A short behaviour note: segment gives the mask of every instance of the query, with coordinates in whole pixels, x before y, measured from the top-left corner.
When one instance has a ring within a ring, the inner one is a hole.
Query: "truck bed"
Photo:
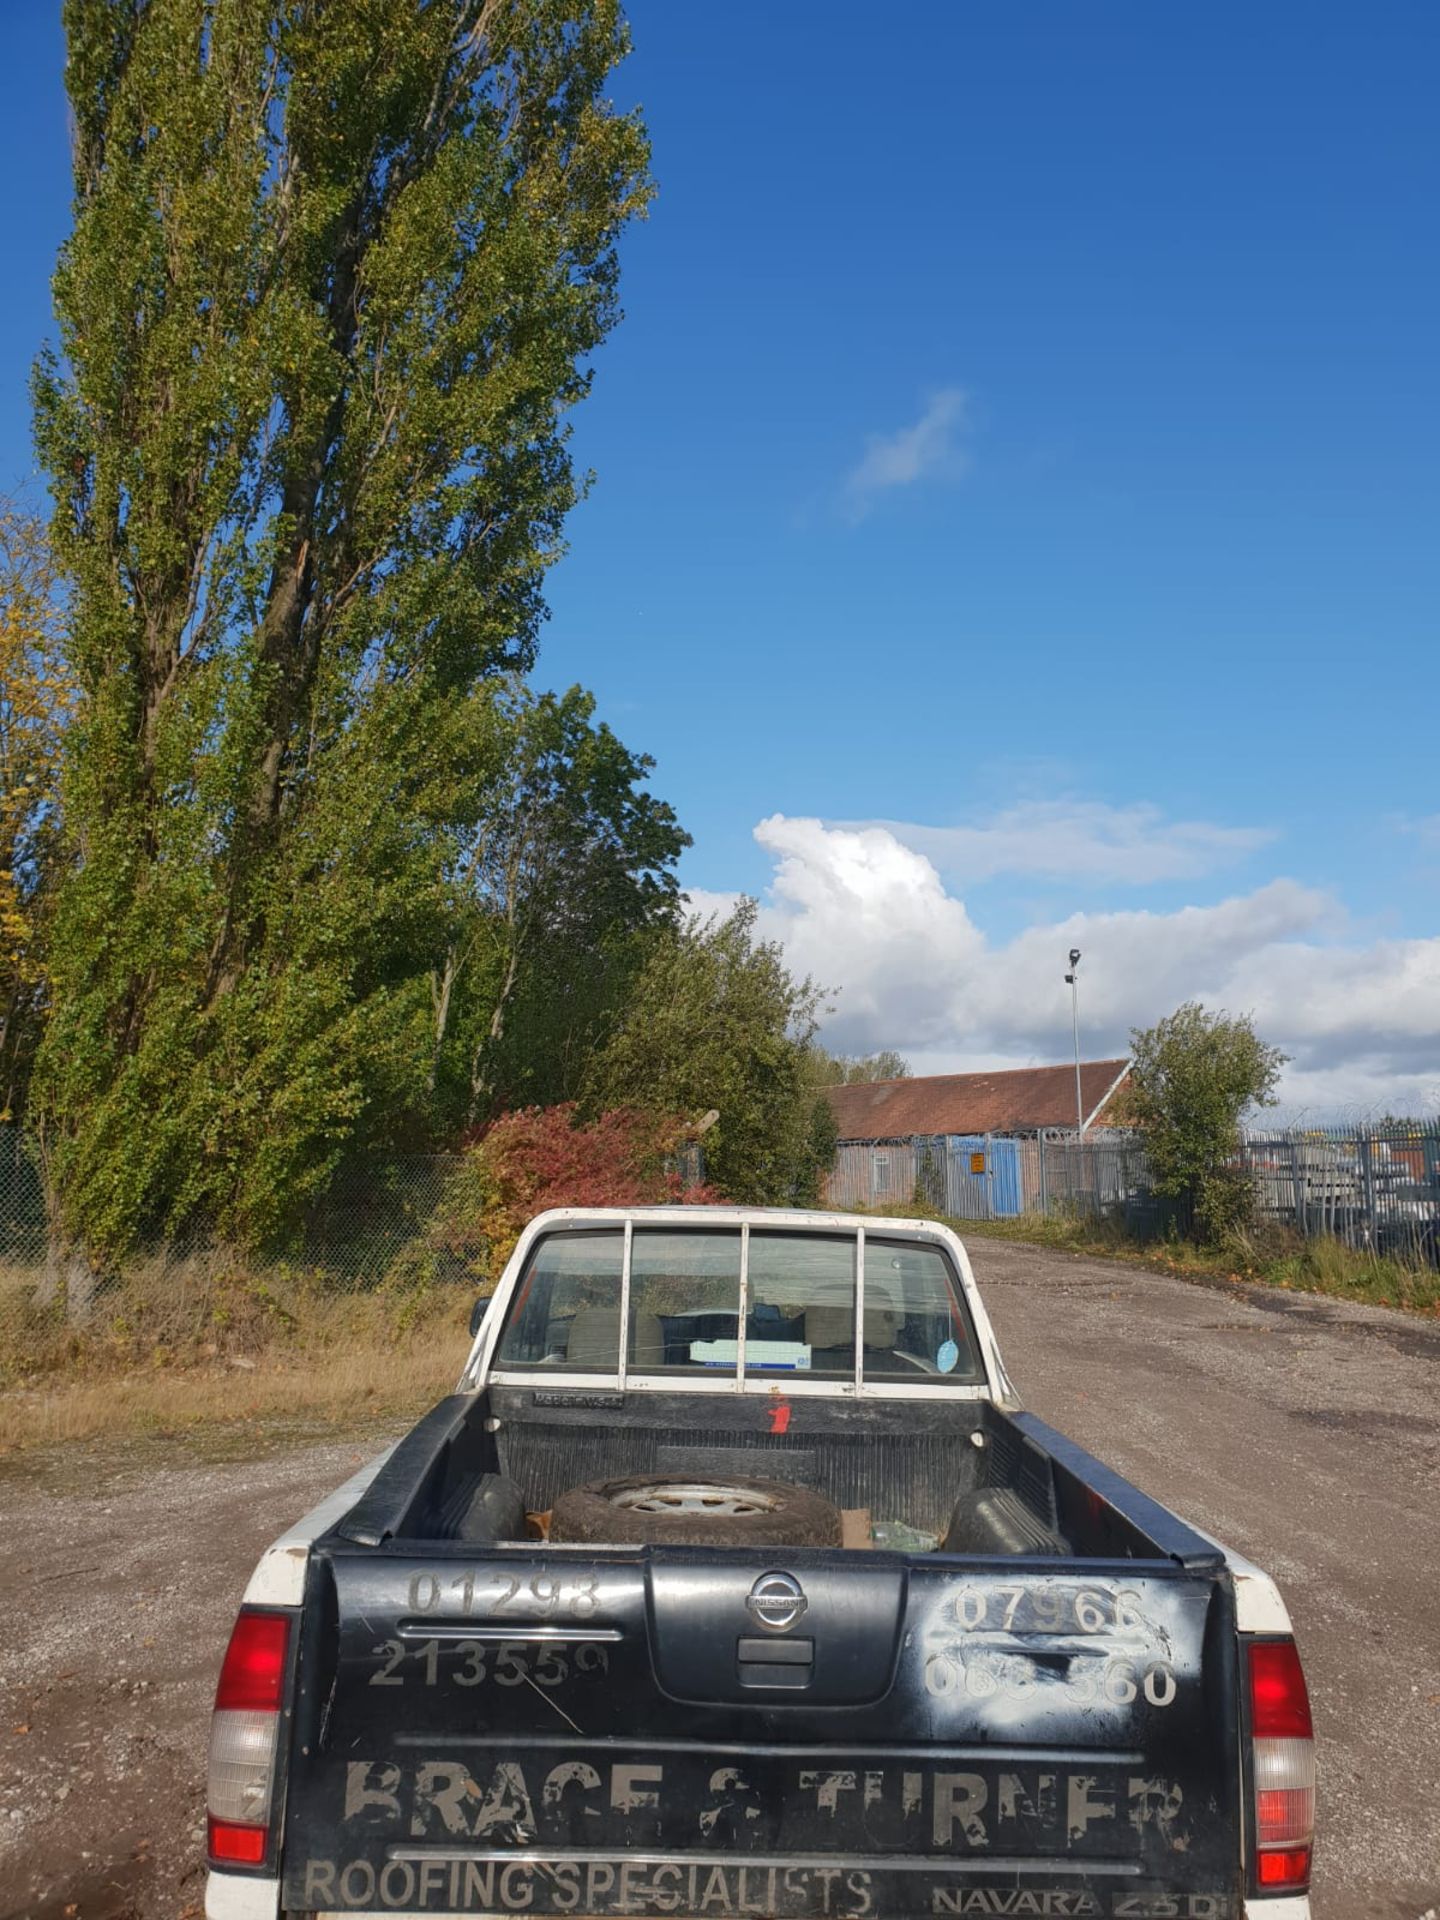
[[[1241,1848],[1234,1597],[1220,1551],[1040,1422],[981,1402],[907,1408],[902,1426],[864,1406],[808,1403],[800,1429],[775,1432],[768,1402],[495,1388],[444,1402],[401,1443],[364,1495],[310,1556],[287,1796],[283,1902],[287,1910],[782,1915],[1001,1913],[1226,1916],[1238,1914]],[[541,1540],[464,1537],[465,1487],[487,1473],[514,1477],[533,1511],[578,1477],[634,1470],[736,1469],[798,1477],[840,1502],[947,1537],[956,1505],[1003,1491],[1048,1538],[1041,1551],[772,1549],[552,1546]],[[806,1617],[783,1641],[760,1630],[746,1600],[777,1563],[804,1589]]]
[[[987,1401],[912,1402],[898,1422],[893,1407],[859,1402],[697,1398],[684,1392],[623,1394],[496,1386],[479,1395],[456,1395],[442,1402],[404,1438],[338,1533],[359,1546],[394,1541],[495,1540],[466,1496],[486,1474],[500,1474],[518,1486],[526,1511],[543,1514],[566,1488],[597,1477],[639,1474],[745,1474],[805,1485],[846,1510],[866,1510],[881,1526],[889,1522],[975,1552],[1035,1554],[1060,1557],[1176,1558],[1186,1564],[1218,1564],[1218,1551],[1160,1506],[1032,1415],[1008,1412]],[[985,1517],[998,1513],[1012,1518],[999,1528]]]

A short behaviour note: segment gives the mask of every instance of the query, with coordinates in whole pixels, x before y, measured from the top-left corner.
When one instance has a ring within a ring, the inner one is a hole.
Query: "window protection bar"
[[[749,1278],[748,1265],[749,1257],[750,1225],[745,1221],[741,1227],[739,1296],[739,1314],[737,1334],[736,1392],[743,1392],[746,1374],[746,1350],[749,1296]]]
[[[854,1355],[854,1389],[857,1395],[862,1391],[864,1341],[864,1285],[865,1263],[865,1229],[862,1223],[856,1230],[855,1257],[854,1324],[853,1333]]]
[[[633,1234],[633,1222],[627,1218],[623,1226],[622,1264],[617,1384],[622,1394],[626,1389],[628,1369],[628,1350],[630,1334],[631,1277]]]

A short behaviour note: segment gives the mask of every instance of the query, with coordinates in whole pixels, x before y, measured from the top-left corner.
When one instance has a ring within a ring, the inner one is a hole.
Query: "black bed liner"
[[[1194,1569],[1221,1565],[1220,1550],[1098,1460],[1029,1413],[1008,1413],[983,1400],[895,1402],[809,1398],[791,1401],[784,1433],[775,1431],[772,1404],[766,1397],[653,1393],[597,1393],[505,1386],[441,1401],[396,1447],[368,1489],[335,1530],[338,1538],[359,1546],[453,1537],[453,1516],[466,1510],[466,1489],[488,1473],[516,1482],[529,1509],[544,1512],[565,1489],[603,1475],[741,1473],[803,1483],[845,1508],[859,1508],[944,1536],[959,1500],[982,1489],[1005,1489],[1072,1554],[1120,1558],[1164,1558]]]

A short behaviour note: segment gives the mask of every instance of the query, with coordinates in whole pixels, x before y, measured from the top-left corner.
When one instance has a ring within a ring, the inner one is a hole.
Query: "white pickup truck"
[[[1310,1708],[1287,1612],[1273,1583],[1019,1407],[959,1239],[939,1223],[812,1212],[663,1208],[548,1212],[529,1225],[485,1309],[455,1394],[266,1552],[247,1587],[216,1692],[209,1794],[209,1920],[276,1920],[279,1914],[679,1916],[681,1920],[865,1920],[915,1915],[1105,1915],[1117,1920],[1298,1920],[1308,1917],[1315,1779]]]

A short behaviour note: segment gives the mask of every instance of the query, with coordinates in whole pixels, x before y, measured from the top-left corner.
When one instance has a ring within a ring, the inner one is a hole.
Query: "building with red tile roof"
[[[824,1092],[836,1119],[839,1143],[894,1141],[936,1135],[1032,1135],[1048,1128],[1074,1128],[1076,1121],[1075,1067],[1069,1064],[966,1074],[924,1076],[829,1087]],[[1129,1071],[1128,1059],[1081,1062],[1081,1098],[1085,1128],[1105,1123],[1105,1113]]]

